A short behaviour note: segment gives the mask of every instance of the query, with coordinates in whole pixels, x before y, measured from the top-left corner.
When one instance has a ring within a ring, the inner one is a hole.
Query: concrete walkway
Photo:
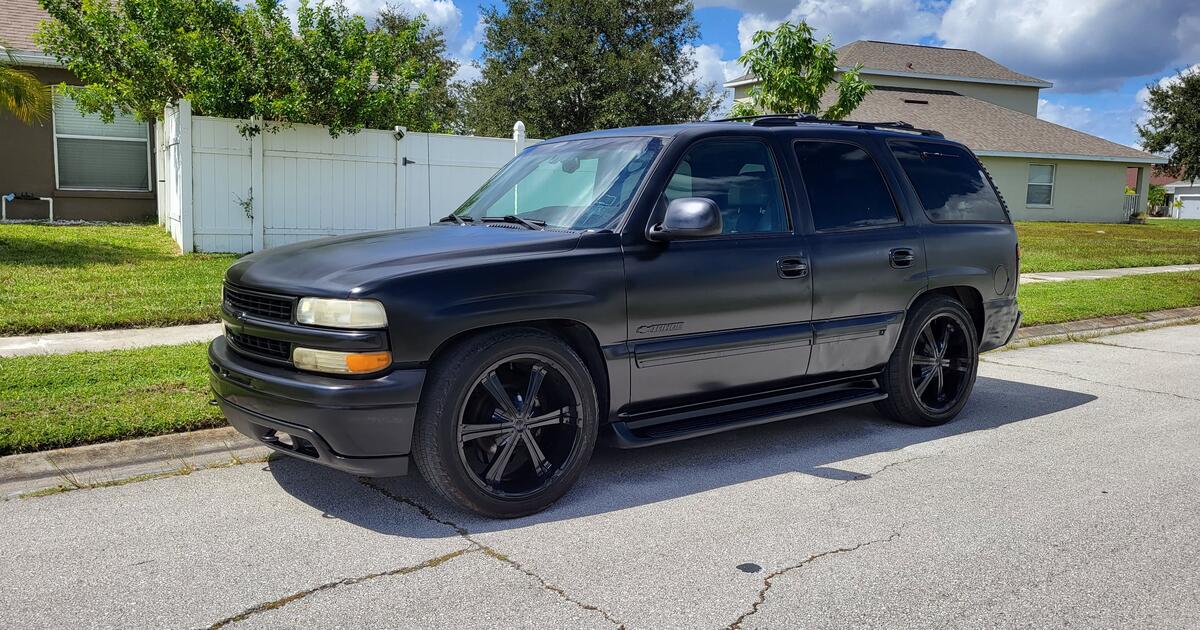
[[[1200,264],[1187,264],[1183,265],[1158,266],[1074,271],[1030,273],[1022,274],[1019,283],[1024,284],[1078,280],[1090,280],[1135,275],[1200,271]]]
[[[138,348],[159,345],[173,345],[210,341],[221,334],[221,325],[216,323],[156,328],[145,328],[65,333],[10,337],[0,337],[0,358],[27,355],[64,354],[76,352]]]

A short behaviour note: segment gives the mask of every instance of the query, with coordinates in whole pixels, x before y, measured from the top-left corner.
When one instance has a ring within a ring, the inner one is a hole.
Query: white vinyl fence
[[[239,120],[192,115],[188,101],[167,108],[157,134],[159,220],[184,251],[244,253],[312,238],[357,232],[426,225],[452,211],[526,144],[522,124],[515,125],[513,139],[369,130],[333,138],[323,126],[299,125],[245,138],[238,131]]]

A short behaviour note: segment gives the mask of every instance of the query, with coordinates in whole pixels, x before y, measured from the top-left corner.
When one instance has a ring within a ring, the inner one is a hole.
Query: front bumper
[[[249,360],[230,349],[224,337],[218,337],[209,345],[210,383],[216,399],[229,422],[240,432],[280,452],[358,475],[380,477],[406,474],[417,407],[425,375],[424,369],[394,370],[378,378],[354,379],[319,376]],[[280,434],[286,434],[291,440],[280,440]]]

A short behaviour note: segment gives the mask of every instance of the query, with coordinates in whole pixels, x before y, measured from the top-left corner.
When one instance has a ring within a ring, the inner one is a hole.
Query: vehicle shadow
[[[539,523],[580,518],[668,500],[777,475],[796,472],[834,480],[861,480],[870,476],[840,469],[830,464],[875,453],[886,452],[955,435],[983,431],[1081,406],[1096,399],[1094,395],[998,379],[979,378],[970,402],[958,418],[945,426],[925,428],[902,425],[885,420],[869,405],[719,434],[667,445],[633,450],[598,448],[575,489],[545,512],[518,519],[494,520],[463,512],[430,491],[414,468],[408,477],[374,480],[370,483],[394,495],[410,498],[444,518],[476,532],[515,529]],[[347,496],[347,492],[366,496],[379,491],[364,484],[349,484],[331,478],[344,475],[307,462],[286,458],[273,461],[269,468],[282,489],[292,496],[324,512],[326,516],[387,534],[411,537],[443,536],[423,523],[382,522],[364,496]],[[331,492],[325,485],[336,482],[341,492]]]

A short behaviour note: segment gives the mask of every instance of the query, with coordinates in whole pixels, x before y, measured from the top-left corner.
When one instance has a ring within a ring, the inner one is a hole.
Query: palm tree
[[[0,114],[8,113],[24,123],[30,124],[46,120],[49,116],[51,105],[51,93],[49,87],[41,83],[33,74],[13,68],[4,60],[0,60]]]

